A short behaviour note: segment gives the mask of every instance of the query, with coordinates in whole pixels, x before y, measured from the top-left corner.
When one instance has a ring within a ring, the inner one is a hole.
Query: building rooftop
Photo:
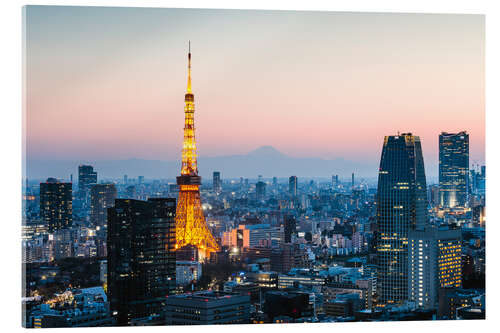
[[[180,294],[171,296],[169,296],[169,298],[178,299],[201,300],[207,301],[212,300],[217,300],[230,298],[242,296],[238,293],[232,293],[226,292],[214,291],[208,290],[210,291],[201,291],[197,292]]]

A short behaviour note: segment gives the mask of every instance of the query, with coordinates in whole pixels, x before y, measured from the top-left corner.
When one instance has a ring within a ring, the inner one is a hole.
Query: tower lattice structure
[[[189,46],[188,61],[188,76],[187,91],[185,95],[185,106],[184,110],[185,116],[184,136],[182,154],[182,162],[181,175],[177,177],[177,183],[179,186],[179,194],[176,212],[176,250],[189,245],[195,246],[198,250],[200,258],[207,258],[211,252],[218,251],[220,248],[207,226],[201,205],[200,192],[201,178],[198,173],[195,135],[194,114],[195,110],[194,101],[194,97],[191,86],[191,54]]]

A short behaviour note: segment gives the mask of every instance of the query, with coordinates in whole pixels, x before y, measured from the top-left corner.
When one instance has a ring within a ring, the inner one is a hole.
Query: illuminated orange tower
[[[196,148],[194,118],[195,107],[194,106],[194,97],[191,87],[191,58],[190,45],[189,43],[188,64],[188,76],[187,91],[185,95],[185,106],[184,110],[185,116],[184,136],[182,154],[182,162],[181,175],[177,177],[177,183],[179,186],[179,195],[176,213],[176,250],[188,245],[197,246],[199,254],[199,258],[207,258],[211,252],[218,251],[220,248],[207,226],[201,204],[199,187],[201,184],[201,178],[198,174]]]

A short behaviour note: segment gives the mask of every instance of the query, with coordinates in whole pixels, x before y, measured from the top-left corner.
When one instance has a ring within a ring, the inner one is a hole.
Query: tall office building
[[[82,199],[86,198],[92,185],[97,184],[97,172],[94,171],[93,166],[87,165],[80,165],[78,168],[78,176],[79,174],[78,183],[78,188],[79,194]]]
[[[477,194],[484,195],[486,190],[486,166],[482,165],[484,166],[481,166],[481,171],[480,173],[476,173],[476,188]]]
[[[292,234],[296,233],[296,225],[297,225],[295,217],[292,215],[285,215],[284,218],[284,239],[285,243],[291,243],[291,238]]]
[[[339,184],[338,179],[338,175],[332,175],[332,188],[335,189]]]
[[[469,135],[464,131],[457,133],[450,133],[442,132],[439,136],[439,177],[440,199],[440,205],[445,208],[452,208],[456,206],[465,207],[468,201],[468,186],[469,164]]]
[[[72,222],[72,183],[63,183],[54,178],[48,178],[46,182],[40,184],[40,216],[42,221],[47,227],[49,232],[51,232],[71,226]]]
[[[256,199],[259,200],[263,200],[265,196],[266,192],[266,183],[261,181],[258,181],[256,184]]]
[[[429,193],[428,197],[430,204],[434,207],[439,205],[439,185],[431,185],[429,186],[428,195]]]
[[[220,172],[216,171],[214,171],[213,174],[213,191],[218,194],[221,193],[222,189],[222,183],[220,175]]]
[[[172,198],[151,198],[147,201],[143,201],[127,199],[116,199],[114,207],[108,209],[108,233],[107,237],[108,261],[108,289],[111,311],[115,312],[118,325],[128,325],[135,319],[150,317],[161,318],[165,299],[175,288],[176,275],[175,234],[175,222],[176,200]]]
[[[461,229],[438,229],[434,227],[429,227],[423,230],[415,230],[409,232],[408,243],[408,290],[409,300],[415,302],[419,308],[432,309],[437,308],[438,302],[438,292],[439,288],[453,287],[461,287],[462,276],[461,267],[462,256],[461,245]]]
[[[353,188],[355,183],[354,172],[352,173],[351,186]]]
[[[424,228],[427,224],[427,192],[425,173],[420,138],[409,133],[399,135],[385,137],[381,157],[379,172],[377,196],[377,224],[378,228],[377,251],[379,266],[378,279],[379,303],[386,304],[401,303],[408,299],[408,232],[418,228]]]
[[[297,195],[297,183],[298,181],[296,176],[290,176],[289,179],[289,192],[292,197],[296,197]]]
[[[117,197],[117,190],[114,184],[97,184],[92,186],[90,192],[91,201],[91,206],[90,217],[92,225],[101,227],[106,226],[107,216],[107,208],[114,207],[114,202]]]

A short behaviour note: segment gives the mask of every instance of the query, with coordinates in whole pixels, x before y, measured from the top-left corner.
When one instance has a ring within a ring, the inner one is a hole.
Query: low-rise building
[[[231,293],[211,291],[200,291],[202,292],[188,293],[166,297],[165,303],[165,316],[167,325],[201,325],[224,324],[242,324],[249,323],[250,317],[250,296],[237,293]]]
[[[116,324],[115,319],[111,316],[109,306],[106,295],[102,287],[92,287],[94,288],[76,289],[65,292],[49,302],[33,309],[26,316],[26,328],[71,327],[83,327],[112,326]]]

